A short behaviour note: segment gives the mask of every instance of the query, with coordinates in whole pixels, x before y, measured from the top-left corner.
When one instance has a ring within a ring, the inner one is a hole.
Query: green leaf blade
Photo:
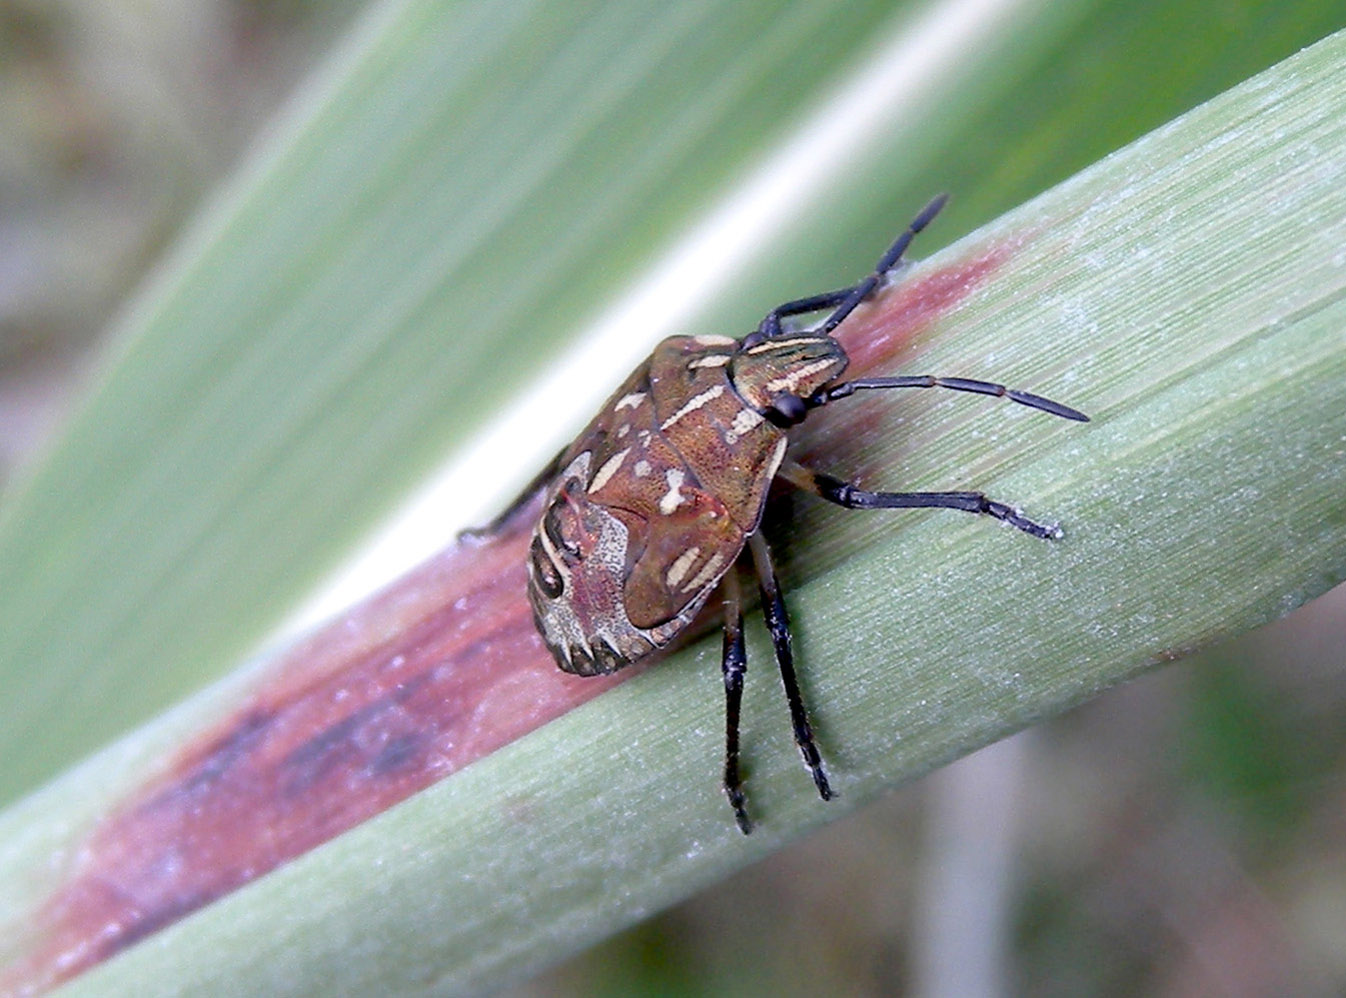
[[[964,415],[977,399],[890,405],[858,436],[876,441],[875,468],[899,470],[912,487],[949,486],[950,469],[976,468],[976,486],[1060,517],[1068,535],[1047,545],[969,517],[932,513],[899,519],[804,510],[787,546],[796,552],[791,600],[811,704],[842,799],[821,805],[797,766],[760,633],[751,641],[752,683],[745,707],[749,795],[760,830],[743,840],[714,785],[720,758],[720,698],[714,641],[695,646],[145,942],[66,988],[68,994],[119,993],[152,983],[167,994],[304,993],[320,980],[331,992],[466,993],[501,985],[711,881],[904,780],[1197,645],[1273,618],[1346,577],[1346,518],[1341,515],[1346,414],[1346,192],[1339,183],[1346,103],[1346,35],[1332,38],[1101,164],[927,263],[908,280],[1007,244],[1016,254],[927,335],[902,344],[921,367],[977,375],[988,357],[1006,360],[1005,380],[1082,405],[1096,420],[1081,427],[1032,412]],[[30,808],[59,807],[60,796],[85,797],[114,763],[97,759]],[[804,446],[829,453],[828,438],[864,421],[852,414],[810,434]],[[8,816],[22,828],[36,823],[32,812]],[[867,321],[902,323],[902,311]]]

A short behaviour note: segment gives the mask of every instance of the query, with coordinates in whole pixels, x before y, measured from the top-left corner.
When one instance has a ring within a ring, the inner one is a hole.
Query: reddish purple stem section
[[[613,686],[617,680],[576,678],[559,672],[535,630],[525,595],[525,559],[530,521],[526,513],[515,520],[511,533],[487,542],[457,543],[378,595],[320,629],[292,649],[232,716],[184,747],[164,770],[101,821],[74,855],[69,876],[36,915],[38,943],[24,960],[0,973],[0,995],[36,995],[88,969],[159,929],[350,828]],[[922,275],[857,311],[838,332],[853,360],[848,375],[893,371],[916,335],[988,277],[1007,254],[999,252]]]
[[[612,686],[614,681],[579,679],[560,672],[536,633],[524,592],[527,531],[484,544],[468,541],[453,546],[367,603],[329,624],[286,654],[273,676],[228,720],[183,749],[167,769],[100,824],[79,851],[71,877],[39,915],[45,932],[40,949],[0,978],[0,994],[36,994],[109,957],[147,935],[350,828]]]

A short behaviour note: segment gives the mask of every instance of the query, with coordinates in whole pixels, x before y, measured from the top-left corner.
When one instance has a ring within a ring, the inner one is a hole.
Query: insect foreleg
[[[760,533],[753,533],[748,540],[759,581],[762,598],[764,618],[772,641],[791,716],[794,736],[806,766],[811,772],[819,794],[823,800],[830,800],[835,796],[823,766],[802,699],[794,667],[789,626],[785,606],[768,549]]]
[[[777,474],[795,485],[828,501],[850,509],[945,508],[986,515],[1007,523],[1033,536],[1044,539],[1060,539],[1062,532],[1059,526],[1041,524],[1026,517],[1017,509],[1005,503],[990,499],[980,492],[875,492],[861,489],[851,483],[807,468],[792,461],[786,461]]]
[[[722,669],[726,698],[726,730],[724,776],[724,788],[739,828],[745,834],[749,834],[753,828],[746,811],[746,803],[739,772],[739,734],[740,712],[746,666],[741,593],[735,568],[730,570],[722,585],[724,616],[724,633]]]
[[[521,491],[504,510],[484,525],[465,529],[459,532],[458,537],[482,540],[488,539],[500,533],[507,523],[530,503],[539,493],[544,491],[561,469],[563,460],[569,448],[567,447],[558,452],[548,463]]]

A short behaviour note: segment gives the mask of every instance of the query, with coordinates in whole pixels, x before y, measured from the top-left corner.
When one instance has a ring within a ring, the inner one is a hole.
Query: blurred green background
[[[1184,661],[960,762],[550,972],[516,995],[995,994],[1330,995],[1346,991],[1346,672],[1346,592],[1338,590],[1256,635]],[[6,0],[0,7],[0,486],[55,433],[85,384],[110,316],[239,158],[263,123],[348,26],[357,2],[148,2],[131,7],[80,0]],[[967,135],[1015,133],[1014,143],[965,141],[923,172],[916,189],[956,191],[959,197],[926,252],[1057,182],[1125,143],[1346,24],[1338,5],[1243,3],[1082,5],[1044,49],[1030,54],[969,116]],[[857,204],[837,239],[879,246],[891,235],[891,218]],[[825,265],[820,287],[846,276],[845,267]],[[678,212],[677,199],[650,211]]]

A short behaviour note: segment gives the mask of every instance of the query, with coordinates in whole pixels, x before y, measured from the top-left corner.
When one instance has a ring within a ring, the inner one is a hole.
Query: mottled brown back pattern
[[[746,833],[751,829],[738,773],[738,720],[746,660],[741,622],[742,604],[736,571],[744,560],[755,570],[799,749],[823,800],[833,796],[798,688],[784,603],[760,527],[769,489],[776,478],[852,509],[942,507],[989,515],[1042,539],[1056,539],[1061,530],[1027,519],[1015,508],[975,492],[869,492],[786,459],[788,431],[815,409],[860,390],[937,387],[1000,396],[1069,419],[1084,421],[1082,413],[1039,396],[976,379],[915,376],[838,381],[850,361],[832,332],[898,268],[906,248],[945,203],[942,196],[931,202],[882,257],[872,273],[855,285],[786,303],[768,312],[756,330],[740,340],[722,336],[682,336],[665,339],[608,400],[593,421],[497,522],[502,522],[535,491],[544,491],[544,510],[533,531],[528,567],[528,595],[537,627],[562,670],[584,676],[612,673],[664,647],[686,630],[717,589],[722,591],[725,619],[726,758],[724,784],[739,827]],[[829,314],[813,327],[789,328],[782,320],[825,311]]]

